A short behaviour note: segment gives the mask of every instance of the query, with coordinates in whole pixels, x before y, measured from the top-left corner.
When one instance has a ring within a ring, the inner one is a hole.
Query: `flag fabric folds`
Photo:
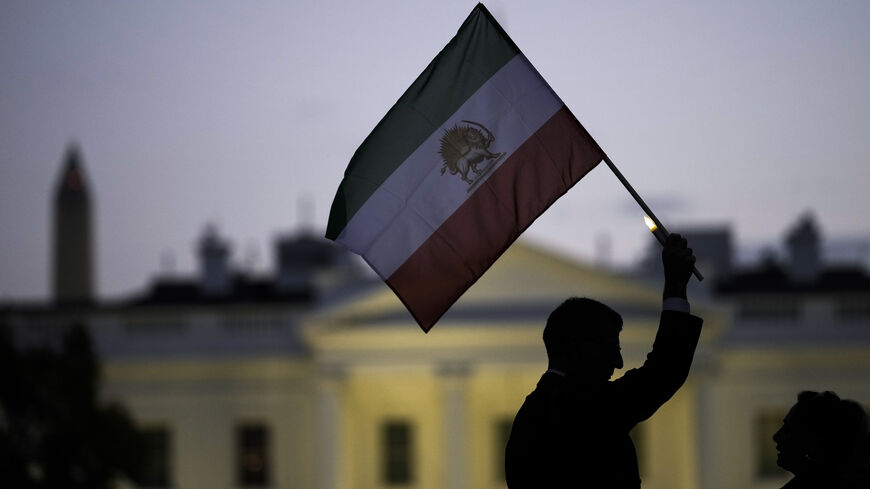
[[[326,235],[362,257],[386,281],[426,332],[540,214],[602,160],[605,154],[481,3],[477,5],[452,39],[393,106],[356,151],[347,168],[331,208]]]

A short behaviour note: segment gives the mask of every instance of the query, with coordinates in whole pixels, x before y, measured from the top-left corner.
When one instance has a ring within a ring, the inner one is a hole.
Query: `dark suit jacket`
[[[700,318],[676,311],[663,311],[653,348],[642,367],[630,370],[618,380],[585,385],[574,382],[570,378],[551,373],[544,374],[519,411],[514,421],[506,452],[506,479],[509,489],[588,488],[640,488],[636,451],[628,433],[636,424],[648,418],[677,391],[687,377],[703,323]]]

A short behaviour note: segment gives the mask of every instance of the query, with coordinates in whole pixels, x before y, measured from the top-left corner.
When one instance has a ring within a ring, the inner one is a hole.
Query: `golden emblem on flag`
[[[459,174],[462,180],[469,184],[469,192],[478,181],[485,175],[504,157],[505,153],[494,153],[489,149],[495,138],[491,131],[481,124],[470,120],[462,120],[463,125],[457,124],[446,130],[440,141],[440,148],[439,153],[443,161],[441,172],[442,176],[449,170],[451,175]]]

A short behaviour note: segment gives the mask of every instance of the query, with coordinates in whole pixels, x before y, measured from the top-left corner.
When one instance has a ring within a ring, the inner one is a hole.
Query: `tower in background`
[[[802,216],[798,222],[788,233],[786,237],[786,242],[789,270],[794,281],[806,283],[815,281],[823,269],[821,246],[821,234],[812,215],[808,213]]]
[[[58,303],[86,303],[93,300],[93,223],[91,198],[84,172],[80,149],[77,144],[73,143],[67,147],[60,176],[54,195],[53,250],[53,286],[54,300]]]

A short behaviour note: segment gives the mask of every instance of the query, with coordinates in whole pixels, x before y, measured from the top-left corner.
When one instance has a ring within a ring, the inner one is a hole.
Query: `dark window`
[[[149,488],[166,488],[170,486],[171,471],[170,466],[171,443],[169,430],[163,426],[143,429],[144,449],[143,461],[138,480],[138,486]]]
[[[772,437],[779,430],[783,423],[787,410],[783,409],[767,409],[760,412],[756,418],[756,439],[757,475],[763,478],[772,477],[781,477],[787,473],[777,465],[777,457],[776,446]]]
[[[246,424],[239,427],[237,433],[237,460],[238,482],[243,487],[266,487],[269,482],[269,433],[265,425],[259,424]]]
[[[839,300],[837,305],[836,312],[838,319],[842,321],[855,323],[860,322],[870,322],[870,298],[860,297],[844,297]]]
[[[738,310],[739,317],[744,320],[778,323],[787,323],[796,322],[800,316],[800,310],[799,303],[794,299],[782,297],[762,297],[743,301]]]
[[[183,334],[186,328],[184,322],[179,318],[174,318],[168,317],[166,318],[128,318],[124,324],[125,333],[134,336],[163,336]]]
[[[411,424],[406,421],[398,421],[394,420],[383,423],[381,431],[383,469],[382,476],[384,483],[391,485],[397,485],[410,484],[414,479],[413,466],[413,432]]]
[[[505,452],[512,428],[512,419],[507,417],[496,421],[494,424],[494,456],[495,480],[501,482],[505,482]]]

